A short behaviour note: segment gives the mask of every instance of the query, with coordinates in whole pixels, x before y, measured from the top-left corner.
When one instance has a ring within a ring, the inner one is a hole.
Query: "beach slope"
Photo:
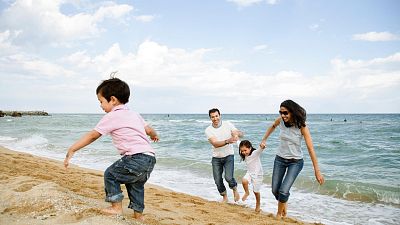
[[[99,209],[110,205],[104,201],[103,172],[72,166],[68,170],[64,169],[62,162],[14,151],[1,147],[0,148],[0,223],[9,225],[18,224],[94,224],[98,225],[115,224],[143,224],[132,219],[133,210],[127,209],[128,201],[125,187],[123,187],[125,198],[123,202],[125,213],[121,216],[111,216],[103,215]],[[155,185],[146,184],[145,201],[146,207],[144,212],[145,220],[144,224],[230,224],[234,225],[253,224],[308,224],[288,218],[283,221],[275,220],[270,213],[255,214],[253,209],[233,204],[224,204],[207,200],[197,197],[175,192]]]

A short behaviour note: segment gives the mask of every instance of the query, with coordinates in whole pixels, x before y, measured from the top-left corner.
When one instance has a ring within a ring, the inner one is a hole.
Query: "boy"
[[[125,184],[130,201],[128,208],[134,209],[134,219],[144,220],[142,214],[144,207],[144,185],[148,179],[156,163],[155,152],[151,146],[146,134],[156,143],[159,139],[155,130],[148,125],[138,113],[129,110],[125,104],[129,101],[130,91],[129,86],[123,81],[117,78],[111,78],[103,81],[97,88],[96,93],[101,106],[106,113],[93,130],[89,132],[72,145],[68,150],[64,161],[64,165],[67,169],[70,160],[75,152],[95,141],[102,135],[110,134],[114,144],[122,158],[113,164],[105,170],[104,175],[105,190],[106,194],[105,201],[111,202],[111,206],[102,210],[104,213],[113,215],[118,214],[122,214],[122,200],[124,197],[120,185]]]

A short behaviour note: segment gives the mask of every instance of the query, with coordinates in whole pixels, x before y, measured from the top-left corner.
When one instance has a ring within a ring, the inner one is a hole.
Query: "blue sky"
[[[94,90],[101,81],[108,78],[111,72],[118,71],[116,76],[128,82],[132,91],[129,107],[141,113],[207,113],[209,108],[217,107],[224,113],[277,113],[281,101],[292,99],[304,107],[308,113],[400,113],[400,1],[378,0],[328,1],[306,0],[217,0],[193,1],[177,0],[115,1],[63,0],[1,0],[0,8],[0,110],[43,110],[53,113],[102,113]]]

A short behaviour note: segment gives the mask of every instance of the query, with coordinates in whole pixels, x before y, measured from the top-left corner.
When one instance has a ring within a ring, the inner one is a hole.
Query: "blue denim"
[[[273,173],[272,178],[272,192],[276,199],[280,202],[284,203],[288,201],[290,193],[289,191],[303,167],[304,163],[304,159],[286,159],[276,155],[274,163]]]
[[[213,156],[212,161],[213,177],[218,190],[221,196],[227,195],[226,194],[226,189],[224,184],[223,181],[222,175],[225,170],[225,179],[228,183],[230,188],[235,190],[237,186],[237,182],[233,176],[234,170],[234,155],[230,155],[228,156],[222,158],[218,158],[214,157]]]
[[[155,157],[141,153],[128,156],[124,156],[107,168],[104,173],[104,179],[106,196],[105,199],[106,202],[121,202],[124,197],[121,188],[120,184],[125,184],[128,194],[130,201],[128,208],[130,208],[137,212],[143,213],[144,207],[144,185],[150,176],[156,162]]]

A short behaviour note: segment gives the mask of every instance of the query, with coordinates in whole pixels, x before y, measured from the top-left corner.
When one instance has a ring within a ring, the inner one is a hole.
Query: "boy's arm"
[[[159,140],[158,134],[157,133],[151,126],[147,125],[145,127],[145,131],[146,133],[150,138],[152,140],[155,142],[158,142]]]
[[[65,168],[67,168],[69,165],[69,161],[72,157],[75,152],[88,145],[98,139],[101,135],[98,131],[94,130],[91,131],[87,133],[77,141],[69,148],[65,158],[64,163]]]

